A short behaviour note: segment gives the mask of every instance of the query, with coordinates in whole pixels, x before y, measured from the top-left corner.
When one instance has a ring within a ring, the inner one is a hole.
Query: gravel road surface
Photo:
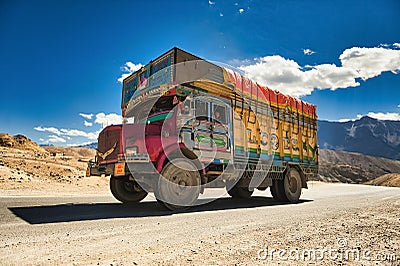
[[[400,188],[381,187],[358,185],[311,183],[308,190],[304,190],[301,203],[285,204],[275,202],[268,191],[257,191],[250,200],[235,200],[226,196],[209,203],[181,212],[172,212],[162,209],[150,194],[142,203],[135,206],[125,206],[117,202],[107,190],[92,191],[85,196],[80,192],[64,194],[59,192],[33,193],[0,190],[0,265],[52,265],[56,264],[79,265],[256,265],[380,265],[400,265]],[[216,190],[208,190],[207,196],[221,194]]]

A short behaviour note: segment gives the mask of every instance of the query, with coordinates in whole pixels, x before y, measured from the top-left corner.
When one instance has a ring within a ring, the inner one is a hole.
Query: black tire
[[[139,184],[137,184],[137,182],[129,180],[127,177],[121,178],[111,177],[110,180],[110,188],[111,192],[115,198],[119,201],[123,203],[137,203],[144,199],[146,197],[148,193],[141,188]]]
[[[296,168],[289,168],[289,172],[285,175],[284,184],[284,189],[285,195],[289,202],[298,202],[300,198],[301,194],[302,186],[302,182],[300,174]]]
[[[201,177],[195,163],[191,160],[187,158],[176,158],[167,163],[167,164],[162,171],[158,183],[157,191],[155,193],[158,202],[164,207],[170,210],[184,210],[195,204],[200,193],[201,187]]]
[[[296,168],[289,168],[286,172],[283,179],[279,180],[274,180],[272,185],[270,189],[272,195],[275,200],[285,202],[291,202],[293,203],[298,202],[301,194],[302,186],[302,182],[300,174]]]
[[[240,187],[236,184],[229,190],[227,190],[228,194],[233,198],[247,199],[251,197],[253,193],[253,191],[249,191],[248,188],[244,187]]]
[[[253,176],[253,172],[248,171],[244,171],[241,175],[240,179],[238,180],[228,180],[226,183],[226,189],[228,193],[232,198],[241,199],[247,199],[251,197],[254,191],[254,190],[250,191],[248,188],[249,182],[243,181],[246,180],[251,179]]]
[[[271,193],[273,197],[276,201],[285,202],[287,201],[287,198],[285,196],[283,190],[284,192],[283,184],[283,180],[273,180],[273,183],[271,187],[270,188]]]

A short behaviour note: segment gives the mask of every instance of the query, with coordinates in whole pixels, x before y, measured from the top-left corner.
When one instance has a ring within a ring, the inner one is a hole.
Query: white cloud
[[[244,9],[242,8],[241,9],[240,7],[239,12],[241,15],[244,11]]]
[[[94,124],[85,120],[84,121],[84,125],[87,127],[90,127]]]
[[[372,112],[369,112],[368,115],[369,117],[374,118],[380,120],[385,120],[400,121],[400,113],[389,113],[391,112],[384,113],[380,112],[376,113]]]
[[[65,139],[55,135],[50,135],[48,141],[48,142],[53,143],[65,143],[66,141]]]
[[[396,107],[400,108],[400,104]]]
[[[89,120],[93,118],[93,114],[89,114],[79,113],[80,116],[86,119],[90,119]]]
[[[43,138],[39,138],[39,141],[44,142],[45,140]]]
[[[59,131],[61,131],[63,136],[74,137],[84,137],[91,140],[96,140],[98,137],[99,132],[100,134],[100,130],[95,132],[85,132],[80,130],[74,129],[62,129]]]
[[[41,132],[49,132],[55,134],[59,136],[61,135],[61,133],[57,128],[53,127],[45,127],[37,126],[39,127],[35,127],[34,129]]]
[[[307,48],[308,49],[303,49],[304,56],[305,55],[311,55],[315,53],[316,52],[312,50]]]
[[[223,17],[224,16],[223,13],[218,14],[221,16],[219,17]]]
[[[238,6],[239,4],[237,2],[233,5]]]
[[[396,75],[400,69],[400,50],[387,49],[382,47],[368,48],[352,47],[354,48],[347,49],[340,55],[339,59],[341,60],[343,67],[352,68],[359,72],[359,77],[365,80],[375,77],[379,75],[383,72],[390,71]]]
[[[358,73],[353,69],[337,67],[336,65],[323,64],[312,67],[302,68],[295,60],[286,59],[277,55],[275,56],[268,56],[256,59],[256,64],[245,66],[241,66],[240,69],[244,71],[248,77],[263,85],[266,85],[272,89],[276,89],[284,93],[298,97],[301,96],[310,94],[315,88],[324,89],[332,89],[354,87],[360,85],[355,80],[354,76]]]
[[[208,1],[209,5],[214,5],[216,3],[214,2],[213,2],[210,0]]]
[[[118,80],[118,82],[122,83],[124,79],[128,77],[128,76],[132,74],[130,73],[126,73],[122,74],[120,78],[116,79]]]
[[[120,78],[118,78],[118,82],[122,83],[124,79],[134,72],[140,69],[143,65],[139,63],[140,64],[135,64],[131,62],[127,61],[123,67],[121,67],[121,70],[129,73],[126,73],[122,74]]]
[[[114,113],[107,114],[107,115],[103,113],[97,113],[96,116],[95,123],[102,125],[102,127],[105,127],[109,125],[116,124],[121,124],[123,119],[122,120],[122,116],[119,115]]]
[[[396,48],[400,48],[400,43],[395,43],[392,45]]]
[[[357,120],[362,118],[364,116],[360,114],[359,113],[356,117],[358,118],[350,118],[352,119],[346,118],[337,120],[337,122],[342,122],[340,123],[346,122],[353,121],[353,122]]]
[[[63,135],[75,137],[79,136],[83,136],[83,137],[87,136],[87,133],[83,131],[75,129],[62,129],[60,130],[63,134]]]
[[[126,71],[132,73],[138,70],[142,67],[143,67],[143,65],[139,63],[140,64],[135,64],[129,61],[127,61],[123,67],[123,71]]]
[[[42,132],[49,132],[55,134],[50,136],[46,143],[54,142],[55,143],[65,143],[66,139],[71,140],[75,137],[82,137],[87,139],[93,142],[93,140],[97,140],[98,136],[102,129],[100,129],[94,132],[87,132],[77,129],[67,129],[63,128],[59,129],[54,127],[45,127],[39,126],[34,128],[36,130]],[[96,114],[94,123],[88,121],[84,120],[84,125],[88,127],[95,125],[93,123],[99,124],[103,127],[113,124],[122,124],[122,116],[114,113],[107,114],[103,113]],[[43,142],[45,139],[38,139]],[[90,114],[92,118],[95,115],[91,114]],[[88,116],[88,114],[83,114]]]
[[[100,129],[99,131],[95,132],[91,132],[87,133],[87,136],[86,137],[90,140],[97,140],[98,138],[98,136],[101,131]]]
[[[361,78],[365,80],[379,75],[383,72],[390,71],[396,75],[400,70],[400,50],[387,49],[383,48],[363,48],[353,47],[344,51],[339,57],[343,66],[337,66],[334,64],[323,64],[312,66],[301,66],[294,60],[284,58],[278,55],[255,58],[253,64],[248,64],[242,65],[239,69],[243,70],[248,77],[261,84],[280,91],[287,94],[298,97],[311,94],[314,89],[326,89],[335,90],[339,88],[346,88],[359,86],[360,84],[356,79]]]

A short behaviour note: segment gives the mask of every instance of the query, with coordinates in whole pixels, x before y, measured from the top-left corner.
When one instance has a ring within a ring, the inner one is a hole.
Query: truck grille
[[[114,126],[109,126],[104,129],[99,135],[98,139],[98,143],[97,156],[98,164],[104,164],[118,161],[118,155],[120,152],[120,148],[121,140],[120,140],[122,125],[112,125]]]

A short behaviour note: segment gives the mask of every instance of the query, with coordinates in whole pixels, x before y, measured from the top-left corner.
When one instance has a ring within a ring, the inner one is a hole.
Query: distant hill
[[[375,179],[365,183],[365,184],[372,185],[381,186],[385,186],[400,187],[400,174],[386,174],[384,175],[379,177]]]
[[[327,182],[359,183],[364,183],[386,174],[395,173],[400,173],[400,161],[370,156],[352,152],[334,151],[333,150],[319,149],[319,180]]]
[[[97,149],[98,144],[96,143],[98,142],[94,142],[92,143],[81,145],[75,146],[73,147],[84,148]]]
[[[88,148],[52,146],[42,147],[23,135],[19,135],[11,136],[5,133],[0,133],[0,188],[6,190],[17,190],[21,189],[36,190],[44,189],[51,190],[58,188],[62,191],[69,186],[75,189],[82,186],[99,188],[106,187],[107,180],[96,179],[93,184],[90,179],[84,178],[86,173],[87,165],[88,161],[94,159],[96,150]]]
[[[20,134],[13,136],[10,135],[6,133],[0,133],[0,147],[4,147],[13,148],[21,150],[28,150],[34,152],[38,154],[42,154],[46,153],[46,150],[38,145],[38,144],[34,142],[30,139],[25,136]]]
[[[48,156],[66,156],[75,157],[80,159],[85,158],[94,158],[95,152],[90,145],[97,147],[97,143],[93,143],[79,147],[81,146],[71,147],[66,147],[50,145],[39,146],[38,144],[34,142],[30,139],[23,135],[18,135],[12,136],[5,133],[0,133],[0,147],[4,147],[13,149],[19,151],[19,153],[31,153],[39,155]]]
[[[329,149],[343,151],[356,152],[368,155],[387,158],[391,159],[400,160],[400,121],[383,121],[367,117],[363,117],[360,119],[355,121],[343,122],[337,122],[319,121],[318,138],[319,147],[322,149]]]

